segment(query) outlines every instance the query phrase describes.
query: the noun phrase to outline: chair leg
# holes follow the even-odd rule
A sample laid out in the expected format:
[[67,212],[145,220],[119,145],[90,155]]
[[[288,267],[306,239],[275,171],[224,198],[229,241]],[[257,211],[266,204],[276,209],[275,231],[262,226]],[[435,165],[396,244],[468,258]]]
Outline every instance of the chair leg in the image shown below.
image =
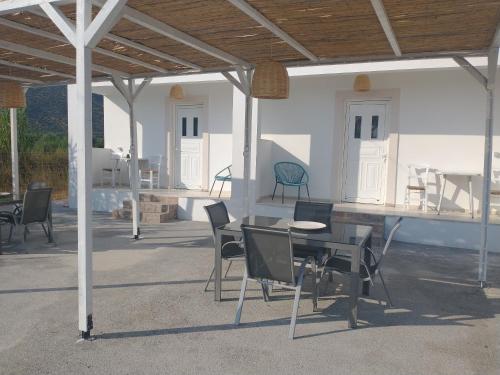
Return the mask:
[[282,196],[282,205],[284,203],[284,199],[285,185],[283,185]]
[[238,326],[240,322],[243,305],[244,300],[246,291],[248,278],[247,279],[247,274],[246,270],[245,270],[241,287],[239,300],[237,310],[234,324]]
[[54,242],[53,233],[53,229],[52,220],[50,217],[49,220],[47,222],[47,234],[49,244]]
[[212,270],[210,275],[206,283],[204,290],[206,292],[208,288],[210,281],[211,281],[215,271],[215,266]]
[[318,310],[318,306],[317,308],[318,300],[317,277],[317,267],[315,259],[313,258],[311,262],[312,282],[312,288],[313,312],[319,311]]
[[263,294],[263,300],[266,302],[270,301],[269,300],[269,296],[268,289],[267,285],[266,285],[263,283],[261,283],[261,286]]
[[301,186],[298,186],[298,199],[300,202],[300,196]]
[[309,191],[308,184],[305,185],[306,187],[308,198],[308,200],[311,201]]
[[387,288],[384,280],[380,271],[379,270],[378,274],[380,278],[382,284],[388,300],[389,304],[389,305],[392,309],[393,305],[392,300],[391,301],[390,295]]
[[15,224],[11,224],[10,227],[9,235],[8,240],[8,242],[9,244],[12,240],[15,230]]
[[214,186],[216,182],[214,179],[212,186],[210,190],[209,196],[211,196]]
[[232,260],[230,261],[229,262],[227,269],[225,273],[224,278],[226,278],[231,266],[233,261]]
[[292,314],[289,331],[289,339],[294,339],[294,335],[295,331],[297,316],[299,305],[301,292],[302,284],[301,282],[297,287],[295,293],[295,295],[293,307]]
[[272,200],[274,200],[275,195],[277,187],[277,183],[276,181],[275,186],[273,191]]
[[222,184],[221,189],[220,189],[218,197],[220,198],[224,185],[225,181],[223,181]]

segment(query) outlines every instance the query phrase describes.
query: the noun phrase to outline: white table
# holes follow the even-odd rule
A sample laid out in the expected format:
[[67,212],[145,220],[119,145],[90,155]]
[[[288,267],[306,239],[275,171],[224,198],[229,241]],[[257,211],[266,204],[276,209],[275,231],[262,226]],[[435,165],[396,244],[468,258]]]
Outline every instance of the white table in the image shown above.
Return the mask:
[[482,175],[476,171],[460,170],[440,170],[436,174],[443,176],[443,182],[441,188],[440,196],[438,205],[437,210],[437,214],[440,215],[441,206],[446,184],[449,176],[463,177],[468,180],[469,206],[471,217],[474,218],[473,192],[472,189],[472,177],[479,177]]

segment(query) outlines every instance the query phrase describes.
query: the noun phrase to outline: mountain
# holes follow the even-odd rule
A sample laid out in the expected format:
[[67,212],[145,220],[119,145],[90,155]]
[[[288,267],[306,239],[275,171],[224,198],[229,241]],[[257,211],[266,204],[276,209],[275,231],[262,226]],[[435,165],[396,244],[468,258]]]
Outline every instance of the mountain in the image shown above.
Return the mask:
[[[26,112],[29,126],[31,129],[45,133],[50,133],[60,135],[67,135],[67,91],[66,86],[50,86],[52,87],[31,88],[27,89],[26,98],[27,103]],[[103,139],[104,131],[103,98],[101,95],[93,94],[93,139]]]

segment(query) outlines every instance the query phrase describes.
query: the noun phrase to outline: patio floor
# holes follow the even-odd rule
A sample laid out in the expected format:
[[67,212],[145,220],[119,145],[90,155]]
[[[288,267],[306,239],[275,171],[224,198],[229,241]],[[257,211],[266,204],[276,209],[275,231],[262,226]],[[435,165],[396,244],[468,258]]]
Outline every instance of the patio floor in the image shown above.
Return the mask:
[[268,374],[277,373],[344,374],[497,374],[500,367],[500,254],[490,255],[490,288],[481,291],[476,284],[477,253],[462,250],[395,243],[384,267],[386,277],[396,308],[390,309],[377,301],[385,297],[377,281],[370,297],[361,301],[359,309],[360,329],[347,329],[344,279],[339,277],[330,285],[319,305],[323,313],[313,313],[309,294],[305,294],[300,307],[295,339],[292,343],[287,337],[292,298],[289,292],[276,291],[271,302],[265,303],[254,285],[244,306],[241,327],[232,326],[240,283],[241,264],[234,267],[223,285],[225,302],[213,302],[213,293],[203,293],[204,284],[213,264],[212,240],[207,223],[180,222],[143,227],[144,240],[130,241],[130,223],[110,219],[108,214],[95,216],[94,289],[94,341],[77,343],[76,215],[73,210],[58,208],[54,215],[57,246],[45,244],[41,231],[33,230],[26,244],[5,249],[0,259],[0,374]]

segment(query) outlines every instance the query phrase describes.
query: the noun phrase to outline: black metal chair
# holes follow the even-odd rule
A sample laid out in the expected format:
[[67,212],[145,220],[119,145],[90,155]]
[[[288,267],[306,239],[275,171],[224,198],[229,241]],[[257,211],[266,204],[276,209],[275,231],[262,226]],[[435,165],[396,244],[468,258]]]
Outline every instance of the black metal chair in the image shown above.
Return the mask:
[[28,232],[28,226],[32,224],[41,224],[49,243],[53,243],[53,232],[51,216],[51,200],[52,188],[36,188],[38,189],[27,190],[24,197],[21,215],[17,223],[24,226],[23,240],[25,240]]
[[248,281],[254,281],[259,283],[264,287],[271,286],[276,283],[282,288],[294,290],[295,295],[289,332],[289,338],[293,340],[294,334],[306,263],[309,259],[305,259],[300,266],[297,274],[295,270],[292,241],[292,236],[291,232],[280,231],[258,228],[254,226],[241,225],[243,237],[246,265],[246,269],[242,283],[238,305],[235,320],[235,325],[239,325]]
[[[297,201],[295,205],[294,216],[294,221],[313,221],[322,223],[326,225],[329,230],[331,228],[331,224],[333,208],[333,204],[329,203],[302,201]],[[311,261],[312,284],[313,292],[313,311],[317,311],[317,307],[318,293],[317,286],[320,282],[317,278],[318,268],[322,263],[324,258],[328,253],[328,249],[324,248],[297,244],[293,246],[295,258],[304,259],[310,258],[314,261]]]
[[[364,250],[369,252],[372,259],[373,263],[368,266],[362,258],[359,274],[360,272],[360,278],[364,281],[369,281],[373,287],[373,278],[378,275],[380,279],[388,300],[389,306],[392,308],[393,304],[381,272],[381,266],[396,233],[400,228],[403,218],[399,217],[396,221],[390,232],[383,250],[379,258],[376,256],[372,249],[368,248]],[[321,277],[326,273],[331,273],[335,272],[343,274],[351,272],[351,263],[350,256],[340,255],[334,255],[325,260]]]
[[[224,277],[226,277],[232,264],[233,260],[244,260],[244,252],[240,241],[236,241],[234,237],[225,235],[227,236],[222,236],[221,242],[222,255],[222,259],[229,261],[229,263],[226,271]],[[209,219],[212,230],[214,241],[215,244],[216,229],[230,222],[228,212],[224,202],[218,202],[218,203],[203,207],[205,210]],[[212,279],[215,270],[214,266],[203,291],[207,291],[209,283]]]

